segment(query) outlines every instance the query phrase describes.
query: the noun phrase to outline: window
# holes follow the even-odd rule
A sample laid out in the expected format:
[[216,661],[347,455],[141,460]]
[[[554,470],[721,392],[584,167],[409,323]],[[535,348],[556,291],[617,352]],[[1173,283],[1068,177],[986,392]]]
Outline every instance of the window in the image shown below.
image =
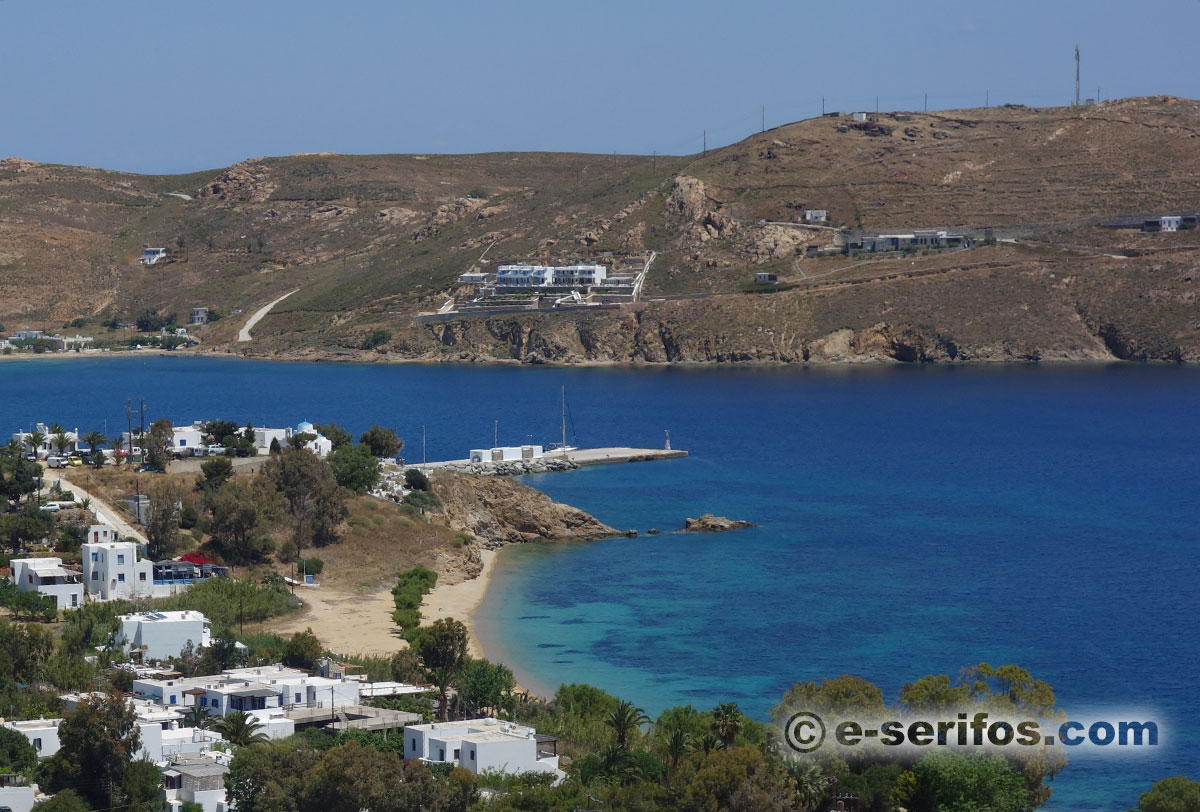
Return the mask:
[[119,575],[118,573],[118,582],[123,583],[125,582],[125,575],[124,573],[120,573]]
[[176,699],[176,695],[170,695],[169,700],[169,704],[175,704],[177,700]]
[[411,750],[416,751],[418,747],[417,739],[413,739],[411,745]]
[[41,738],[34,738],[32,742],[35,749],[40,752],[43,746]]
[[208,703],[207,697],[202,697],[201,700],[201,705],[202,707],[206,707]]
[[[91,558],[92,562],[97,562],[98,560],[98,553],[96,552],[92,552],[91,554]],[[94,534],[94,538],[97,534]]]
[[444,748],[440,748],[439,751],[439,756],[438,760],[441,761],[445,761],[445,752]]
[[474,761],[476,757],[475,752],[476,751],[472,748],[469,752],[469,760]]
[[119,566],[125,563],[124,558],[125,560],[125,558],[124,554],[118,554],[117,558],[117,562]]
[[302,695],[299,693],[295,693],[295,697],[294,702],[299,703],[302,701],[301,698]]
[[29,584],[33,584],[33,575],[31,574],[27,574],[27,581]]
[[139,572],[139,581],[145,582],[146,578],[146,574],[143,570],[143,572]]
[[97,570],[93,570],[91,574],[91,580],[94,581],[98,581],[98,576],[99,574]]
[[216,709],[220,707],[220,702],[219,698],[213,698],[212,702],[212,706],[215,710]]
[[186,439],[180,439],[179,443],[180,447],[185,447],[186,445]]
[[78,606],[78,595],[73,593],[72,592],[71,599],[71,603],[72,607]]
[[455,761],[459,761],[461,754],[461,750],[457,748],[454,750],[454,754],[453,757]]

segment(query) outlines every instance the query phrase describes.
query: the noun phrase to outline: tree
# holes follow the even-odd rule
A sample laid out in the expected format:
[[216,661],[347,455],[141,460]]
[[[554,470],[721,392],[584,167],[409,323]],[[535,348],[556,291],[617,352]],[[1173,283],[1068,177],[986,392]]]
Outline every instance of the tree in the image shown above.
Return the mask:
[[365,493],[379,481],[380,467],[378,460],[365,445],[357,444],[347,444],[335,449],[326,460],[332,469],[338,485],[358,493]]
[[211,492],[217,490],[232,476],[233,468],[231,460],[226,457],[215,457],[200,464],[202,477],[197,479],[197,489],[203,492]]
[[58,424],[54,424],[50,427],[52,443],[58,454],[62,455],[71,441],[68,433],[65,428]]
[[421,470],[414,468],[410,468],[405,471],[404,477],[407,488],[414,491],[431,491],[430,483],[427,477]]
[[713,709],[713,732],[721,739],[723,746],[727,748],[731,747],[743,728],[743,717],[736,703],[723,703]]
[[214,725],[215,721],[205,708],[198,705],[191,705],[183,714],[183,723],[185,727],[204,729],[209,729]]
[[281,517],[284,509],[283,501],[271,482],[260,474],[249,478],[228,480],[218,491],[205,495],[205,505],[212,517],[208,528],[215,544],[225,559],[236,564],[260,563],[269,554],[273,545],[263,534],[266,528]]
[[413,648],[406,648],[396,652],[391,659],[390,664],[391,678],[396,681],[407,684],[420,684],[425,677],[425,673],[422,667],[419,654]]
[[360,442],[369,448],[373,456],[378,458],[395,457],[403,447],[403,442],[393,429],[375,425],[361,435]]
[[6,727],[0,727],[0,771],[6,769],[13,773],[21,774],[32,770],[38,765],[38,755],[36,750],[25,736],[17,731]]
[[630,734],[639,729],[641,725],[650,721],[642,709],[625,700],[621,700],[608,714],[605,719],[605,724],[613,730],[616,736],[617,746],[623,749],[628,749],[628,742]]
[[34,805],[31,812],[91,812],[89,805],[77,792],[71,789],[65,789],[57,791],[53,796]]
[[332,450],[334,451],[353,442],[353,436],[346,430],[335,422],[331,423],[315,425],[316,430],[332,442]]
[[103,454],[99,453],[99,448],[107,443],[107,439],[106,435],[99,431],[93,430],[83,436],[83,441],[88,444],[90,451],[90,456],[92,464],[96,467],[102,467],[104,460]]
[[335,528],[345,515],[345,500],[330,467],[311,452],[301,448],[287,448],[279,455],[268,460],[261,469],[262,475],[272,482],[287,503],[287,510],[293,521],[293,540],[296,558],[300,557],[304,542],[309,535],[316,533],[320,541],[327,543],[336,539]]
[[392,338],[392,332],[382,329],[375,329],[365,336],[360,346],[362,350],[372,350],[384,345]]
[[681,727],[676,727],[665,732],[661,739],[662,752],[666,755],[672,768],[677,767],[681,759],[695,749],[690,734]]
[[984,809],[994,812],[1024,812],[1032,807],[1032,798],[1022,776],[999,755],[969,755],[935,751],[922,758],[912,769],[915,779],[915,787],[910,797],[897,799],[913,812],[969,812]]
[[28,442],[31,451],[38,455],[47,437],[46,433],[38,430],[33,430],[28,437]]
[[285,645],[282,662],[286,666],[311,670],[316,668],[317,659],[321,657],[324,649],[320,641],[309,627],[306,631],[294,633]]
[[147,308],[137,315],[135,320],[136,326],[139,331],[146,332],[154,332],[160,330],[174,320],[173,314],[169,316],[160,315],[157,311]]
[[226,780],[227,798],[231,807],[243,812],[296,812],[305,774],[323,758],[320,752],[306,748],[272,745],[239,748],[234,754]]
[[165,470],[169,462],[174,442],[173,426],[169,419],[163,418],[152,423],[148,432],[142,439],[144,458],[147,463]]
[[162,808],[161,795],[163,783],[162,773],[154,763],[144,757],[130,763],[126,771],[120,787],[120,798],[125,806],[124,812],[159,812]]
[[236,748],[251,746],[269,741],[267,734],[261,731],[262,725],[255,717],[240,711],[235,711],[226,714],[214,725],[217,731]]
[[54,522],[53,516],[32,503],[28,503],[17,513],[0,516],[0,538],[12,551],[14,556],[19,555],[24,545],[48,537],[53,530]]
[[1158,782],[1148,791],[1140,796],[1137,810],[1131,810],[1131,812],[1193,812],[1200,809],[1200,782],[1192,781],[1181,775],[1167,778]]
[[474,659],[467,662],[463,668],[458,683],[458,697],[465,707],[466,713],[471,716],[486,715],[494,715],[500,708],[505,699],[515,687],[515,681],[512,671],[503,664],[494,664],[485,659]]
[[444,618],[423,629],[417,639],[417,647],[424,665],[430,678],[438,689],[440,721],[448,721],[448,688],[457,677],[467,661],[467,628],[460,622],[451,618]]
[[269,455],[277,455],[281,453],[281,447],[279,441],[277,437],[273,437],[269,446]]
[[179,531],[181,519],[183,494],[178,485],[170,482],[159,482],[150,490],[149,515],[146,525],[147,547],[147,556],[154,561],[165,559],[174,553],[178,545]]
[[136,714],[121,693],[101,697],[89,696],[78,703],[75,709],[65,716],[58,729],[60,749],[53,758],[52,788],[58,790],[68,784],[82,787],[85,796],[97,809],[109,806],[106,782],[116,785],[121,784],[131,761],[141,744]]

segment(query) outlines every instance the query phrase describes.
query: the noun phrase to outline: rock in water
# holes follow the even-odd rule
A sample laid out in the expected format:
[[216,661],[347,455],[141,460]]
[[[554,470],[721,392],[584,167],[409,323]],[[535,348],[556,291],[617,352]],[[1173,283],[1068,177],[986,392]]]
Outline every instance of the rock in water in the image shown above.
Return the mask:
[[754,523],[738,520],[733,520],[723,517],[718,517],[710,513],[706,513],[697,518],[685,518],[684,532],[721,532],[750,527],[754,527]]

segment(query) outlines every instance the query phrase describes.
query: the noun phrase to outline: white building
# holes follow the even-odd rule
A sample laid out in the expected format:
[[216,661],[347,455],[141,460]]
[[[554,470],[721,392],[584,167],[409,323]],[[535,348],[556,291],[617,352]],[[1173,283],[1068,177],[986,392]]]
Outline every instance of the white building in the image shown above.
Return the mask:
[[286,428],[275,429],[269,428],[254,428],[254,444],[259,454],[262,455],[269,453],[271,447],[272,441],[277,441],[280,448],[286,447],[291,434],[291,430]]
[[[23,454],[34,452],[39,459],[45,459],[48,455],[59,453],[59,449],[55,442],[55,438],[49,427],[40,422],[35,425],[34,430],[44,435],[44,439],[37,449],[33,448],[31,440],[31,432],[16,432],[11,435],[11,439],[17,442]],[[78,429],[72,431],[64,431],[66,443],[63,447],[61,453],[68,454],[78,451],[81,445],[86,449],[86,444],[80,444]]]
[[487,274],[480,272],[468,272],[461,275],[459,279],[460,284],[469,285],[482,285],[487,283]]
[[35,558],[14,559],[10,561],[12,582],[22,591],[35,592],[54,600],[57,610],[76,608],[83,604],[83,586],[79,573],[63,568],[61,558]]
[[0,722],[3,726],[20,733],[31,743],[40,759],[50,758],[58,752],[61,746],[57,729],[63,720],[60,718],[42,719],[33,720]]
[[804,210],[804,221],[808,223],[820,223],[827,222],[828,218],[828,210]]
[[522,265],[502,265],[497,268],[496,283],[498,287],[518,288],[549,287],[585,288],[603,284],[607,275],[607,267],[600,264],[581,264],[562,266]]
[[586,265],[578,264],[569,266],[556,266],[552,268],[553,274],[553,284],[557,286],[572,287],[587,287],[603,284],[607,275],[607,267],[599,264]]
[[81,546],[84,583],[89,593],[103,600],[122,599],[154,596],[153,565],[151,561],[139,558],[138,545],[132,542],[116,541],[116,533],[112,528],[102,525],[94,525],[88,529],[88,541]]
[[538,459],[544,456],[543,446],[537,445],[527,445],[515,447],[500,447],[488,449],[471,449],[469,458],[471,463],[496,462],[503,462]]
[[153,611],[123,615],[117,618],[120,624],[114,638],[119,645],[142,651],[143,659],[160,660],[179,655],[189,644],[196,650],[211,645],[210,622],[201,612],[191,610],[161,612]]
[[190,320],[190,325],[203,324],[207,323],[210,310],[208,307],[196,307],[191,309]]
[[138,261],[141,264],[148,265],[152,265],[166,256],[166,248],[159,248],[145,247]]
[[315,435],[315,438],[308,441],[303,447],[311,451],[319,457],[324,458],[332,451],[332,441],[321,434],[311,422],[305,421],[298,424],[294,432],[289,435],[289,440],[297,434],[304,434]]
[[0,809],[9,812],[30,812],[35,804],[48,798],[41,793],[37,784],[26,784],[20,776],[0,774]]
[[1160,217],[1160,231],[1165,232],[1174,232],[1179,230],[1181,223],[1182,217],[1177,215],[1175,216],[1164,216]]
[[226,798],[225,777],[229,771],[225,758],[201,757],[173,759],[163,770],[166,803],[168,812],[179,812],[183,804],[191,802],[201,805],[203,812],[226,812],[230,809]]
[[406,759],[415,758],[430,763],[450,763],[467,769],[476,774],[489,770],[508,773],[542,772],[556,774],[560,779],[564,774],[558,767],[557,741],[553,736],[538,735],[534,728],[491,718],[406,726],[404,732],[404,755]]
[[[292,707],[332,708],[360,704],[360,683],[356,681],[313,676],[304,671],[279,665],[224,670],[221,674],[190,678],[160,678],[134,679],[133,691],[166,707],[187,707],[198,706],[207,710],[210,715],[222,716],[231,711],[254,713],[266,726],[269,720],[273,725],[282,711]],[[277,725],[266,731],[270,735],[291,735]]]

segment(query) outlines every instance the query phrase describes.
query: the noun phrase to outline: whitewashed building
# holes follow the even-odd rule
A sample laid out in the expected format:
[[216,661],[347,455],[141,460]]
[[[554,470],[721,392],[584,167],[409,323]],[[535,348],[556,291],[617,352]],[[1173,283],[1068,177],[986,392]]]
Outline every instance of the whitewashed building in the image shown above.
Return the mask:
[[157,678],[135,679],[132,686],[135,692],[167,707],[202,707],[211,715],[221,716],[234,711],[253,713],[262,720],[275,717],[282,711],[292,707],[333,708],[360,704],[360,682],[351,680],[314,676],[302,670],[277,665],[224,670],[221,674],[189,678]]
[[58,752],[61,746],[57,729],[63,720],[59,718],[40,718],[35,720],[13,721],[0,722],[3,726],[22,734],[32,745],[40,759],[50,758]]
[[561,778],[565,775],[559,768],[556,737],[537,734],[535,728],[492,718],[482,718],[455,722],[444,722],[406,726],[404,732],[404,758],[419,759],[428,763],[448,763],[467,769],[476,774],[491,771],[516,774],[530,772],[552,773]]
[[499,447],[487,449],[471,449],[469,453],[469,459],[472,463],[495,462],[503,462],[538,459],[544,456],[544,447],[539,445],[526,445],[513,447]]
[[326,457],[332,450],[332,441],[321,434],[311,422],[303,421],[297,425],[293,433],[289,434],[289,441],[297,434],[304,434],[315,435],[315,438],[309,440],[303,447],[322,458]]
[[176,611],[151,611],[118,616],[119,627],[115,635],[115,643],[134,651],[141,651],[144,660],[160,660],[179,655],[189,644],[195,649],[210,646],[212,641],[209,621],[202,613],[192,610]]
[[16,559],[10,561],[11,572],[10,577],[19,590],[30,592],[35,592],[54,600],[57,610],[77,608],[83,604],[84,598],[83,593],[84,587],[79,573],[63,568],[61,558],[44,557]]
[[[34,452],[39,459],[45,459],[48,455],[60,453],[54,435],[46,424],[38,422],[34,427],[34,431],[39,432],[45,437],[42,442],[35,450],[31,440],[32,432],[19,431],[12,434],[11,439],[17,442],[23,454]],[[61,450],[61,454],[69,454],[80,450],[81,445],[86,451],[86,444],[81,444],[78,429],[72,430],[64,430],[66,443]]]
[[9,774],[0,774],[0,809],[9,812],[31,812],[35,804],[49,797],[41,793],[37,784],[27,784],[21,776]]
[[133,542],[117,541],[115,530],[102,524],[88,528],[88,541],[81,546],[84,583],[89,593],[102,600],[125,599],[153,596],[153,563],[146,559],[140,559],[138,552],[139,546]]
[[179,812],[185,803],[195,803],[200,805],[204,812],[229,812],[224,780],[230,770],[225,757],[205,756],[196,758],[175,758],[163,768],[165,800],[168,812]]
[[145,247],[137,262],[146,265],[153,265],[166,256],[166,248]]

